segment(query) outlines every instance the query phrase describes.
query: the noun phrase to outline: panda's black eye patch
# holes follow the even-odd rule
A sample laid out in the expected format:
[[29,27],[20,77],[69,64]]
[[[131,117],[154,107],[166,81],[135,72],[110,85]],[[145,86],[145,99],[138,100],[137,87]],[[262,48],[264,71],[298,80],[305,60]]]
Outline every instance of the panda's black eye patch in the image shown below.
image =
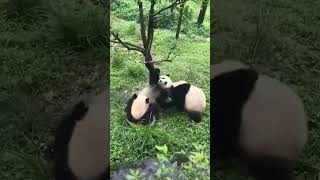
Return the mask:
[[145,100],[146,104],[149,104],[149,98],[145,98],[147,99]]
[[160,79],[164,79],[166,78],[162,78]]
[[164,85],[167,85],[167,82],[165,82]]

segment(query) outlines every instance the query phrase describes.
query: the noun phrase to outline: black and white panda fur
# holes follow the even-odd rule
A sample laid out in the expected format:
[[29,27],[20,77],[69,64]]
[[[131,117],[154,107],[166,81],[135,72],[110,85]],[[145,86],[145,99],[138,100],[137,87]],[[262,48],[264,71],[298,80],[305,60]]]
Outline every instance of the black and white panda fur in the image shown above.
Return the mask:
[[167,103],[168,95],[168,91],[164,89],[158,84],[160,76],[160,69],[156,68],[154,70],[150,72],[149,81],[149,85],[143,89],[143,90],[138,93],[139,95],[143,95],[147,96],[152,104],[157,105],[157,107],[162,109],[167,109],[169,105],[168,101]]
[[158,83],[159,78],[160,74],[160,69],[156,68],[150,72],[149,80],[149,84],[141,91],[133,95],[129,100],[125,109],[126,115],[127,120],[129,124],[135,124],[140,123],[146,125],[146,124],[153,125],[158,118],[159,120],[159,112],[161,108],[166,108],[165,100],[166,100],[168,95],[167,91],[161,88]]
[[142,94],[134,94],[129,100],[127,104],[126,113],[127,120],[129,124],[142,124],[147,125],[145,124],[153,125],[158,117],[158,109],[155,104],[150,102],[150,98]]
[[170,100],[169,99],[169,92],[163,88],[158,84],[157,85],[149,86],[145,88],[137,94],[146,96],[150,99],[150,103],[154,104],[158,109],[158,111],[164,110],[170,108],[171,104]]
[[193,122],[197,122],[197,123],[201,121],[201,115],[204,110],[205,110],[206,104],[206,98],[204,92],[199,88],[190,84],[185,81],[182,81],[172,82],[171,78],[167,75],[161,75],[159,80],[159,84],[162,88],[167,90],[169,93],[168,98],[169,96],[169,101],[171,101],[171,105],[173,105],[179,109],[179,110],[186,111],[188,115],[192,120]]
[[108,156],[109,152],[109,143],[107,123],[108,119],[107,108],[108,110],[106,91],[93,98],[89,105],[82,101],[76,104],[73,108],[71,113],[63,119],[57,130],[55,137],[54,149],[55,159],[53,171],[54,177],[57,180],[102,180],[109,179],[109,160]]
[[307,124],[303,105],[300,99],[289,87],[278,81],[267,76],[261,75],[246,65],[235,61],[227,61],[211,66],[211,89],[213,106],[211,106],[212,122],[212,132],[214,156],[218,158],[229,157],[232,155],[240,155],[248,161],[249,168],[257,179],[270,180],[288,180],[292,178],[291,171],[298,156],[302,151],[307,140]]

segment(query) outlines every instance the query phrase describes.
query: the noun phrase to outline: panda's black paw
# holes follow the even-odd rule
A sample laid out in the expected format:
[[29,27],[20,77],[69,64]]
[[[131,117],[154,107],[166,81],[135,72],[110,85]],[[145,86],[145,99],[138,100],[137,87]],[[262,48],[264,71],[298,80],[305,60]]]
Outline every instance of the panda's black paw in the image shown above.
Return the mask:
[[192,121],[192,122],[196,123],[200,123],[201,121],[201,117],[200,113],[194,112],[188,112],[188,115]]
[[199,125],[201,121],[197,121],[191,120],[193,125]]

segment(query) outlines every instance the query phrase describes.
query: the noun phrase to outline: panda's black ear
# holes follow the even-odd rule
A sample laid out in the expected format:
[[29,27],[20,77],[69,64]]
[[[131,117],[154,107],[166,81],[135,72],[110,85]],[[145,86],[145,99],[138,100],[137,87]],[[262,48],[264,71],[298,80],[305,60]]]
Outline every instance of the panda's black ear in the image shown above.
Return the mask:
[[133,99],[136,99],[137,98],[137,94],[134,94],[133,97]]
[[170,77],[170,75],[168,73],[166,76]]
[[146,98],[145,102],[147,103],[145,104],[149,104],[149,100],[150,102],[149,98]]

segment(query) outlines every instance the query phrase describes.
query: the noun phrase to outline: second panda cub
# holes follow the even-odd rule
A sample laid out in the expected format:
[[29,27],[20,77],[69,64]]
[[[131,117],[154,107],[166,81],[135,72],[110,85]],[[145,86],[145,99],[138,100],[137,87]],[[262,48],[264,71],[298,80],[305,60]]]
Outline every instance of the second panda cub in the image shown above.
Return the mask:
[[167,90],[168,94],[168,100],[167,98],[168,106],[172,106],[172,105],[176,106],[179,110],[187,112],[188,116],[192,119],[192,121],[197,123],[201,121],[201,115],[205,109],[206,105],[206,98],[204,92],[199,88],[190,84],[185,81],[182,81],[172,82],[171,78],[167,75],[161,75],[158,83],[163,89]]

